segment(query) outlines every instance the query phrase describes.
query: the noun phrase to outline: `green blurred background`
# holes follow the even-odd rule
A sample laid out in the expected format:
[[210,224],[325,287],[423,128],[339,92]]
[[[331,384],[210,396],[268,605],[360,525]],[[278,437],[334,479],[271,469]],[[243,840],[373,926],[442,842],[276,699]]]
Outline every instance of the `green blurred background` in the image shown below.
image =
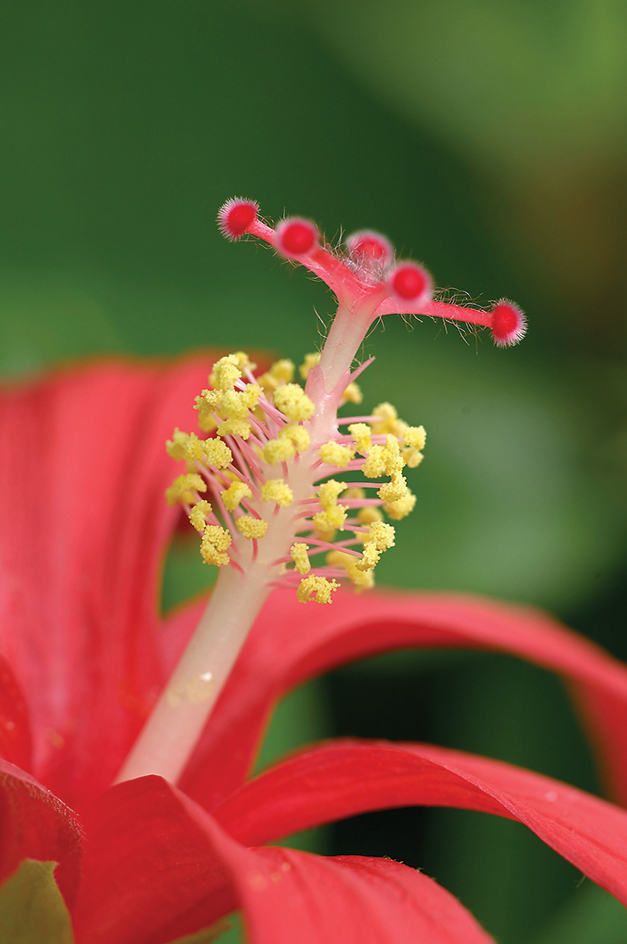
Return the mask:
[[[506,295],[529,313],[529,336],[517,349],[497,351],[486,336],[466,336],[428,320],[410,325],[392,317],[364,345],[378,359],[362,380],[367,405],[390,399],[404,418],[428,428],[427,460],[412,476],[418,509],[398,529],[398,548],[380,564],[380,582],[403,587],[473,591],[542,605],[626,658],[627,412],[625,291],[626,207],[627,4],[618,0],[390,0],[322,0],[306,5],[282,0],[184,3],[58,0],[6,0],[3,11],[0,279],[0,371],[9,379],[92,353],[172,354],[196,347],[268,348],[297,360],[318,342],[316,315],[330,314],[333,301],[323,287],[253,244],[228,245],[213,223],[218,206],[231,194],[255,198],[271,220],[287,212],[314,217],[330,239],[364,226],[384,231],[401,252],[426,263],[439,285],[484,302]],[[292,695],[273,723],[263,760],[309,739],[336,733],[432,741],[497,756],[599,791],[590,757],[563,692],[553,677],[510,659],[482,654],[416,653],[389,656],[346,668]],[[351,820],[308,841],[327,851],[391,856],[423,869],[457,894],[502,944],[617,944],[627,939],[626,914],[520,827],[473,813],[398,811]],[[164,606],[170,606],[206,581],[192,545],[179,538],[166,565]]]

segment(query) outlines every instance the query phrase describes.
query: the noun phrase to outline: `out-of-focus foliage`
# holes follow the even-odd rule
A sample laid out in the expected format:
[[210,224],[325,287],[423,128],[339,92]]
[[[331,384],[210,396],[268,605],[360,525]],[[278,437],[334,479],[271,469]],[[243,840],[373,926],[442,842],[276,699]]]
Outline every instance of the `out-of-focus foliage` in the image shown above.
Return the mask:
[[[627,404],[623,271],[627,246],[625,148],[627,6],[618,0],[445,0],[333,1],[294,5],[283,0],[185,3],[57,0],[10,1],[3,9],[2,148],[0,155],[0,369],[6,377],[24,376],[72,357],[115,352],[162,356],[198,346],[268,348],[296,360],[313,348],[333,303],[323,288],[257,246],[226,244],[214,225],[216,208],[230,195],[254,197],[274,220],[285,211],[314,217],[330,239],[364,226],[382,230],[402,252],[426,263],[441,287],[464,290],[481,302],[509,295],[529,312],[530,336],[514,351],[496,351],[485,337],[465,339],[428,321],[408,327],[391,318],[366,341],[364,353],[378,358],[362,380],[366,406],[389,398],[409,422],[424,423],[429,433],[425,463],[411,475],[418,509],[398,527],[398,547],[380,565],[382,583],[483,592],[550,606],[624,655]],[[430,739],[515,760],[594,789],[594,780],[563,697],[533,674],[492,657],[410,658],[403,656],[337,673],[330,684],[337,733]],[[518,831],[462,817],[418,826],[415,847],[402,825],[381,850],[371,837],[340,851],[396,855],[445,880],[505,944],[516,944],[536,932],[549,944],[605,909],[605,899],[587,897]],[[313,690],[278,717],[268,755],[324,730],[312,707],[321,690]],[[191,538],[178,541],[166,567],[166,606],[207,582]],[[536,925],[562,895],[573,913],[541,932]],[[386,704],[369,712],[373,692],[390,689]],[[394,715],[401,677],[410,694]]]

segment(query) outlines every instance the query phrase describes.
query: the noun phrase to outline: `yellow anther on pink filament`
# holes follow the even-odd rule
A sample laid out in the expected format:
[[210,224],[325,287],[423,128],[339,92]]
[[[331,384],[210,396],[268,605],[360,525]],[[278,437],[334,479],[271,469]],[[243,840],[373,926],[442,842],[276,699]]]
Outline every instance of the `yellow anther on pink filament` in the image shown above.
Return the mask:
[[167,502],[171,507],[180,501],[189,504],[194,503],[195,497],[194,492],[203,492],[207,490],[207,486],[205,482],[198,473],[186,473],[177,477],[169,488],[165,492]]
[[223,392],[221,408],[224,414],[229,417],[242,420],[246,418],[249,410],[254,409],[262,392],[259,385],[250,383],[246,385],[245,389],[241,391],[230,390]]
[[378,489],[377,494],[385,504],[392,504],[406,498],[409,492],[406,481],[403,475],[397,472],[393,472],[390,482],[385,483]]
[[268,527],[268,523],[264,520],[260,518],[256,518],[250,515],[243,515],[236,519],[236,528],[249,540],[256,539],[260,539],[264,537]]
[[231,535],[222,527],[218,525],[207,525],[204,531],[201,543],[200,553],[204,561],[208,564],[220,567],[230,563],[230,557],[225,553],[232,543]]
[[372,413],[374,420],[371,425],[373,434],[377,435],[389,433],[401,438],[407,425],[403,421],[398,419],[397,409],[387,402],[384,402],[375,407]]
[[299,453],[305,452],[310,444],[310,437],[308,432],[303,426],[296,423],[291,423],[284,427],[279,434],[279,439],[288,439],[293,443],[296,450]]
[[233,463],[233,456],[231,451],[227,445],[221,440],[216,438],[211,438],[204,441],[203,448],[205,460],[209,465],[219,469],[225,469]]
[[219,436],[224,436],[228,435],[239,436],[244,440],[248,440],[251,428],[250,423],[245,420],[234,418],[230,418],[218,426],[217,431]]
[[368,535],[364,537],[364,544],[367,545],[371,544],[381,551],[388,549],[394,546],[395,542],[395,531],[394,527],[380,520],[372,522],[369,529]]
[[288,383],[277,388],[273,396],[273,403],[287,418],[294,422],[299,422],[310,419],[313,415],[315,410],[314,404],[298,384]]
[[306,574],[311,570],[311,565],[308,554],[309,546],[305,543],[294,543],[290,549],[290,554],[295,565],[295,569],[302,575]]
[[364,423],[355,423],[348,426],[348,431],[353,438],[355,443],[355,451],[363,455],[367,455],[372,448],[371,433],[371,427]]
[[303,603],[310,602],[313,596],[316,603],[331,603],[331,593],[341,585],[334,580],[330,581],[323,577],[312,575],[303,579],[300,583],[297,592],[297,597],[298,601]]
[[188,434],[176,428],[173,434],[173,439],[166,442],[166,450],[169,456],[176,460],[185,460],[193,462],[198,461],[203,458],[203,441],[198,438],[194,433]]
[[263,457],[266,462],[270,464],[278,464],[291,460],[296,454],[296,450],[294,445],[291,440],[286,437],[279,437],[281,438],[271,440],[267,442],[263,449]]
[[232,511],[237,507],[244,498],[252,498],[252,492],[249,486],[240,480],[235,480],[228,489],[221,493],[222,500],[227,510]]
[[265,373],[258,378],[258,383],[262,388],[267,397],[271,397],[275,390],[281,385],[291,382],[294,376],[295,366],[291,360],[285,359],[281,359],[272,364],[270,370]]
[[388,517],[394,520],[400,520],[410,514],[414,507],[416,502],[416,496],[407,489],[407,494],[402,498],[396,501],[383,504],[383,508]]
[[351,447],[333,441],[329,441],[321,446],[319,450],[320,457],[324,463],[341,468],[345,468],[353,457],[354,453]]
[[363,568],[358,567],[360,559],[341,551],[331,551],[326,556],[326,560],[329,565],[343,569],[346,573],[351,582],[358,591],[365,589],[371,589],[374,585],[374,578],[373,569]]
[[313,525],[316,530],[325,534],[338,529],[343,531],[347,515],[345,506],[339,505],[334,505],[315,515],[312,520]]
[[189,520],[197,531],[202,534],[206,525],[206,517],[210,515],[212,511],[212,507],[210,503],[203,499],[198,502],[191,510],[189,514]]
[[403,441],[405,448],[402,449],[402,454],[408,467],[413,468],[417,467],[424,457],[422,451],[425,447],[426,439],[426,432],[423,425],[416,427],[407,427],[403,436]]
[[204,432],[209,432],[215,429],[218,424],[215,419],[214,415],[219,409],[221,402],[221,393],[218,391],[205,389],[200,396],[195,397],[195,404],[194,408],[198,411],[198,420],[199,426]]
[[282,479],[273,479],[268,481],[262,486],[261,493],[261,498],[263,502],[268,502],[272,501],[281,507],[286,508],[292,504],[293,500],[293,492],[289,485]]
[[320,505],[324,510],[336,505],[339,495],[346,491],[346,484],[332,479],[322,484],[318,490],[319,501]]

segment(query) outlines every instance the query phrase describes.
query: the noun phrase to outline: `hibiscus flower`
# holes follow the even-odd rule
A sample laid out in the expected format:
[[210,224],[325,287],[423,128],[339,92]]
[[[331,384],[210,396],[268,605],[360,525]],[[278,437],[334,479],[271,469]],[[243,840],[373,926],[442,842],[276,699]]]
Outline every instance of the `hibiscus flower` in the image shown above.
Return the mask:
[[[0,461],[0,727],[2,819],[0,877],[10,891],[24,860],[57,863],[54,874],[78,944],[164,944],[212,925],[235,908],[242,907],[253,944],[304,942],[489,942],[490,938],[459,903],[426,875],[391,860],[348,856],[325,858],[267,844],[299,830],[369,810],[417,804],[471,808],[518,820],[623,903],[627,903],[627,813],[617,806],[555,781],[502,763],[432,746],[343,740],[311,747],[250,780],[249,774],[268,715],[281,694],[308,678],[362,656],[406,646],[466,647],[509,652],[566,677],[597,746],[611,792],[623,804],[627,798],[627,669],[604,652],[535,611],[452,595],[333,591],[332,605],[304,605],[296,592],[311,571],[297,571],[298,552],[273,591],[263,592],[255,621],[219,692],[189,702],[213,709],[171,777],[150,768],[170,763],[167,752],[148,755],[155,709],[172,690],[182,699],[179,668],[206,606],[196,601],[163,620],[158,611],[159,567],[181,511],[162,500],[173,470],[162,443],[181,423],[191,428],[199,413],[191,408],[215,358],[200,355],[171,364],[94,363],[2,392],[0,426],[4,447]],[[521,331],[520,313],[508,302],[491,314],[434,308],[428,275],[419,267],[391,262],[386,242],[374,234],[359,234],[348,247],[350,265],[321,246],[313,225],[298,219],[271,230],[259,221],[254,203],[236,200],[221,216],[229,236],[252,232],[329,279],[349,310],[344,265],[355,277],[353,288],[371,309],[363,321],[398,308],[483,320],[500,340]],[[231,549],[232,561],[244,570],[262,557],[263,536]],[[347,349],[330,391],[338,402],[350,379],[351,351]],[[201,531],[218,527],[200,495],[182,492],[184,504],[204,511]],[[390,507],[394,500],[355,498],[348,509]],[[311,569],[330,585],[351,568]],[[254,494],[231,516],[255,518]],[[310,364],[313,394],[322,375]],[[55,939],[67,941],[69,924]]]

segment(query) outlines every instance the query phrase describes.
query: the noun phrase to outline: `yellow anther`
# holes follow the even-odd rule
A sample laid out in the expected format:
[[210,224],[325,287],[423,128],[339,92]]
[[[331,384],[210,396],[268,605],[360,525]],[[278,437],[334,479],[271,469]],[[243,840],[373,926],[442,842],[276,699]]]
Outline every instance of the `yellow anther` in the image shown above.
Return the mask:
[[189,517],[191,523],[198,532],[203,533],[206,523],[205,518],[212,513],[212,507],[210,503],[203,499],[198,502],[191,510]]
[[253,371],[256,369],[257,365],[250,360],[246,352],[242,351],[237,351],[230,357],[234,357],[236,365],[241,371]]
[[416,502],[416,496],[407,489],[407,495],[397,501],[384,504],[384,510],[391,520],[400,520],[410,514],[414,507]]
[[280,385],[291,382],[294,374],[295,366],[291,360],[283,359],[272,364],[270,370],[259,377],[258,381],[267,396],[270,396]]
[[295,568],[299,573],[303,575],[309,572],[311,568],[311,564],[308,555],[309,546],[305,543],[294,543],[290,549],[290,555],[295,564]]
[[361,524],[370,524],[382,520],[382,514],[379,508],[375,506],[367,506],[367,507],[360,509],[357,514],[357,518]]
[[231,544],[231,536],[225,529],[218,525],[207,525],[204,531],[200,551],[202,557],[205,562],[219,567],[230,563],[230,558],[225,552]]
[[[188,458],[186,446],[191,436],[175,427],[172,440],[166,440],[166,451],[169,456],[177,461]],[[197,437],[193,437],[197,440]]]
[[268,528],[268,524],[265,520],[248,515],[243,515],[236,519],[236,526],[241,533],[249,540],[254,539],[260,539],[264,537]]
[[399,442],[396,436],[389,434],[386,437],[387,443],[384,449],[384,454],[386,465],[385,473],[391,475],[401,471],[405,464],[403,457],[401,456]]
[[209,377],[209,382],[213,388],[223,393],[232,389],[236,381],[241,378],[242,374],[238,366],[240,359],[237,354],[233,354],[220,358],[214,365],[213,370]]
[[365,544],[362,556],[360,560],[356,565],[359,570],[372,570],[379,561],[382,552],[373,544]]
[[216,428],[217,424],[213,415],[219,408],[221,403],[221,395],[219,391],[211,390],[203,390],[201,395],[195,398],[195,404],[194,408],[198,411],[198,423],[201,429],[208,432]]
[[368,456],[362,467],[362,471],[365,476],[369,478],[377,478],[385,474],[386,466],[386,458],[383,447],[379,445],[373,445],[370,449]]
[[353,457],[354,453],[351,447],[343,445],[333,441],[329,441],[321,446],[319,451],[320,457],[324,463],[341,468],[345,468]]
[[233,461],[233,456],[231,451],[227,445],[221,440],[217,438],[208,438],[203,444],[204,458],[209,465],[219,469],[226,469]]
[[299,370],[300,375],[303,380],[307,380],[310,370],[320,362],[320,353],[310,353],[305,355],[304,363],[300,365]]
[[340,567],[345,570],[347,575],[358,591],[365,589],[371,589],[374,585],[374,575],[372,569],[359,569],[359,559],[342,551],[333,551],[326,555],[326,560],[329,565]]
[[249,486],[240,480],[233,482],[231,486],[221,494],[222,500],[227,510],[232,511],[239,505],[243,498],[252,498],[252,492]]
[[203,492],[207,490],[207,486],[205,482],[198,473],[186,473],[177,477],[165,493],[168,505],[172,506],[181,501],[185,503],[192,504],[195,500],[194,492]]
[[288,383],[277,388],[273,396],[274,405],[286,415],[292,422],[298,422],[306,420],[312,417],[315,410],[314,404],[298,384]]
[[355,442],[355,447],[356,451],[364,455],[368,453],[372,447],[371,434],[371,429],[366,423],[355,423],[348,426],[348,430]]
[[270,464],[276,464],[287,461],[295,457],[296,452],[296,448],[290,439],[286,438],[272,439],[263,447],[263,456],[265,461]]
[[336,505],[338,496],[345,491],[346,487],[345,483],[334,480],[328,480],[319,487],[318,492],[320,505],[324,510]]
[[377,492],[378,496],[387,504],[391,504],[399,501],[406,497],[409,492],[406,481],[403,475],[399,473],[392,473],[391,481],[384,484]]
[[334,580],[328,581],[326,578],[318,576],[311,576],[305,578],[301,581],[297,590],[297,596],[298,602],[305,603],[311,600],[312,596],[317,603],[331,603],[331,593],[340,587],[338,582]]
[[294,423],[286,425],[280,432],[278,437],[281,439],[287,438],[293,443],[298,453],[306,451],[310,444],[310,436],[308,432],[303,426]]
[[244,420],[236,418],[230,418],[218,426],[218,435],[221,436],[231,435],[238,436],[245,440],[249,438],[251,429],[250,425],[251,424]]
[[321,532],[328,532],[337,529],[344,531],[344,524],[346,520],[346,507],[341,505],[334,505],[315,515],[312,520],[314,528]]
[[346,388],[341,398],[340,405],[341,406],[349,402],[355,404],[360,404],[364,398],[360,386],[355,382],[350,382]]
[[290,487],[285,483],[283,479],[275,479],[266,481],[261,490],[261,497],[262,501],[267,502],[273,501],[278,505],[284,508],[289,507],[293,500],[293,493]]
[[393,526],[379,520],[373,522],[370,527],[368,535],[364,537],[364,545],[373,545],[380,551],[388,549],[394,546],[395,542],[395,530]]
[[421,450],[424,449],[426,441],[426,432],[423,426],[417,427],[408,427],[405,431],[403,438],[403,442],[405,447],[402,451],[404,457],[407,465],[411,468],[417,467],[424,457]]
[[222,410],[230,417],[241,419],[246,419],[248,411],[254,409],[261,394],[261,387],[256,384],[248,384],[243,391],[228,390],[224,392],[222,396]]
[[383,402],[373,409],[372,414],[375,419],[371,422],[373,434],[378,434],[394,432],[396,422],[398,419],[398,414],[396,408],[392,406],[389,402]]
[[344,499],[365,499],[366,495],[365,490],[356,486],[351,488],[347,489],[344,495]]

